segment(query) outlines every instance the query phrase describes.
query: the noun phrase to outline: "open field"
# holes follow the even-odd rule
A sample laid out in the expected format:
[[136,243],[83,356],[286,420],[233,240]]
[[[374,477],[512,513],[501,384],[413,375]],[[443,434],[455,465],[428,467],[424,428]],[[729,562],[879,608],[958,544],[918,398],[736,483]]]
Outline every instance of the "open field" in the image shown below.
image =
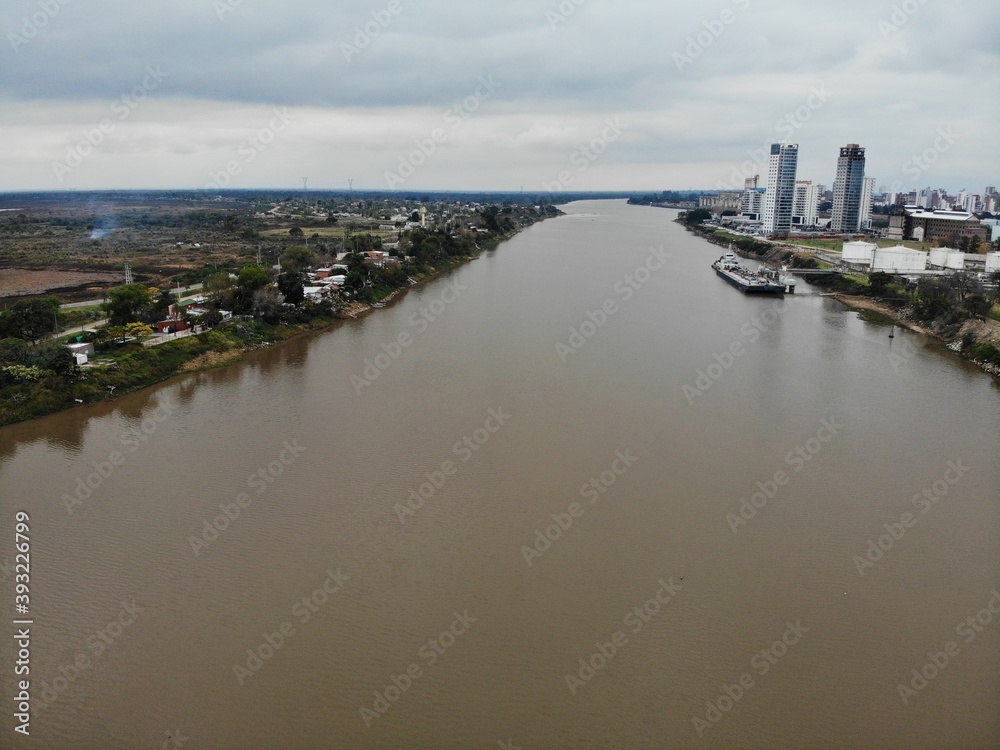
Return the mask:
[[[395,228],[391,231],[378,229],[378,225],[360,224],[356,227],[336,226],[308,227],[303,229],[304,237],[297,240],[301,242],[305,239],[311,239],[315,234],[324,239],[342,239],[351,234],[369,234],[384,238],[397,235],[400,230]],[[269,229],[260,232],[261,237],[291,239],[287,228]]]
[[101,295],[108,285],[121,284],[124,278],[122,274],[91,272],[52,270],[32,270],[16,268],[0,268],[0,299],[42,295],[53,293],[78,292],[89,292],[96,297]]

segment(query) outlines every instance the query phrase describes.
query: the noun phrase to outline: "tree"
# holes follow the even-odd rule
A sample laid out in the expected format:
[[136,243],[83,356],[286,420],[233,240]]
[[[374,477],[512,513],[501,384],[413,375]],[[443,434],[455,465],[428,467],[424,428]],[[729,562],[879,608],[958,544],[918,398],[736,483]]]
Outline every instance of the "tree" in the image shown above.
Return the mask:
[[349,270],[345,277],[344,289],[351,292],[358,292],[364,287],[366,278],[364,272],[357,268]]
[[486,207],[482,212],[483,220],[488,231],[495,233],[502,233],[503,230],[498,218],[499,210],[496,205]]
[[282,269],[300,273],[311,267],[315,261],[315,253],[307,247],[301,246],[294,246],[287,249],[282,255],[280,261]]
[[233,281],[228,272],[222,271],[211,274],[207,277],[203,284],[203,290],[207,293],[214,294],[223,292],[233,286]]
[[711,219],[712,213],[706,209],[693,209],[682,214],[682,218],[685,223],[693,226],[700,225],[703,221]]
[[252,311],[254,295],[270,283],[270,279],[265,269],[261,266],[251,265],[242,269],[238,275],[234,297],[235,308],[242,312]]
[[213,328],[223,321],[222,313],[217,310],[210,310],[201,317],[201,321],[204,326],[211,328]]
[[266,286],[255,291],[252,298],[252,308],[253,314],[268,323],[276,323],[281,309],[281,300],[278,291],[272,286]]
[[166,319],[169,315],[170,307],[178,301],[174,295],[169,289],[161,289],[152,303],[146,316],[150,322],[154,322]]
[[101,305],[108,315],[111,325],[120,326],[138,320],[151,303],[152,297],[150,289],[145,284],[127,284],[111,289],[108,294],[109,300]]
[[983,295],[974,294],[976,295],[970,295],[965,299],[964,304],[966,308],[971,314],[982,317],[987,316],[992,308],[992,302]]
[[9,313],[4,316],[4,326],[8,335],[23,339],[34,343],[56,330],[56,318],[59,308],[59,300],[55,297],[48,297],[43,299],[23,300],[16,302]]
[[75,361],[68,348],[55,341],[44,341],[32,349],[28,364],[63,375],[72,373],[75,367]]
[[0,339],[0,365],[15,364],[22,365],[27,363],[30,353],[30,348],[28,343],[22,339],[12,337]]
[[141,338],[153,335],[153,329],[145,323],[134,322],[126,325],[125,330],[126,335],[136,338]]
[[993,286],[992,293],[991,295],[994,302],[1000,302],[1000,271],[994,271],[990,274],[989,279]]
[[959,300],[965,300],[968,295],[972,290],[974,280],[972,276],[965,272],[956,272],[949,280],[952,288],[957,292]]
[[299,238],[305,234],[302,229],[298,227],[294,227],[289,230],[289,236]]
[[884,272],[875,272],[870,275],[869,279],[871,291],[874,296],[882,296],[886,290],[892,278],[891,275]]
[[293,269],[289,269],[282,272],[277,281],[277,285],[278,289],[284,297],[285,302],[291,304],[300,304],[304,299],[304,285],[303,274],[299,271]]
[[266,271],[262,266],[256,265],[250,265],[242,269],[238,275],[236,284],[238,289],[250,292],[257,291],[270,283],[270,279]]

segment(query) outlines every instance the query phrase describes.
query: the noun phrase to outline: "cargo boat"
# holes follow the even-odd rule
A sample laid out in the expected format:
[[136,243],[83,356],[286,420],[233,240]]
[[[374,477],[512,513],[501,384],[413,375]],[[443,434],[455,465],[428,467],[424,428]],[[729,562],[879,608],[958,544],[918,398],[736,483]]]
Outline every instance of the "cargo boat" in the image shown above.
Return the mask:
[[787,291],[794,291],[794,282],[773,272],[767,275],[749,270],[741,266],[736,255],[730,250],[711,265],[718,275],[746,294],[783,294]]

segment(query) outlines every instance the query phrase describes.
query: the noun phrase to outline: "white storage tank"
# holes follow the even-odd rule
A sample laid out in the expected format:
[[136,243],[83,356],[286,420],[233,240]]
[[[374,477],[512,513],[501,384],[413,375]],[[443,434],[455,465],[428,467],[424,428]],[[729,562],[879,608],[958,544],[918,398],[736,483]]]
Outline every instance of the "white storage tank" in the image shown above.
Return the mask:
[[949,270],[964,270],[966,257],[965,253],[960,251],[953,251],[948,254],[945,265],[945,268]]
[[897,273],[927,270],[928,252],[914,250],[900,245],[888,248],[876,250],[872,270]]
[[935,248],[930,251],[929,256],[929,266],[933,268],[944,268],[947,262],[948,256],[953,250],[949,248]]
[[843,246],[842,255],[842,259],[846,264],[867,265],[871,265],[877,247],[874,243],[870,243],[861,241],[845,242]]

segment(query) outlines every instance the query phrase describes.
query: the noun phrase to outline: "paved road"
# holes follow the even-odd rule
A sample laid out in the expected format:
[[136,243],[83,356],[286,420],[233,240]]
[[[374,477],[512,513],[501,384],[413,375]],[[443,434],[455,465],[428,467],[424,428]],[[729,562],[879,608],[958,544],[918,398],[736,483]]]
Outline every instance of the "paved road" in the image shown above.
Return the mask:
[[108,323],[107,318],[89,323],[59,332],[52,334],[51,338],[62,338],[71,336],[80,333],[85,330],[92,330],[105,325]]
[[[63,304],[59,307],[63,309],[77,308],[98,305],[105,301],[103,299],[93,300]],[[202,289],[203,284],[197,284],[192,286],[180,289],[182,295],[188,292]],[[176,293],[176,290],[170,290],[172,291]]]

